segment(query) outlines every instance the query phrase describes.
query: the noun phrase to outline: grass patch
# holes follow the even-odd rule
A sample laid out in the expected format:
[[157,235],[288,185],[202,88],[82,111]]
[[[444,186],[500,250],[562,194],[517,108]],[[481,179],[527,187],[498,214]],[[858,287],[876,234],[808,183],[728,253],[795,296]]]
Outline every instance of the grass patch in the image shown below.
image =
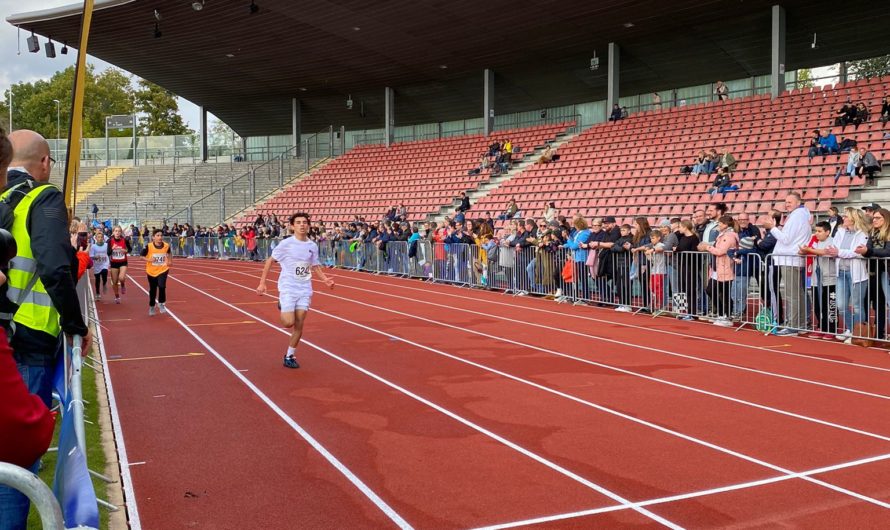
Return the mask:
[[[97,393],[96,372],[84,363],[81,374],[82,380],[82,392],[84,401],[85,427],[85,433],[87,449],[87,461],[90,469],[104,474],[105,470],[106,460],[101,443],[101,435],[99,423],[99,401]],[[54,451],[44,454],[42,468],[39,473],[40,478],[51,488],[53,481],[58,454]],[[39,514],[32,504],[28,522],[28,530],[42,530]],[[91,477],[97,498],[107,499],[105,482],[95,477]],[[109,522],[109,510],[99,507],[100,528],[108,528]],[[58,447],[58,438],[61,426],[59,417],[58,419],[51,447]]]

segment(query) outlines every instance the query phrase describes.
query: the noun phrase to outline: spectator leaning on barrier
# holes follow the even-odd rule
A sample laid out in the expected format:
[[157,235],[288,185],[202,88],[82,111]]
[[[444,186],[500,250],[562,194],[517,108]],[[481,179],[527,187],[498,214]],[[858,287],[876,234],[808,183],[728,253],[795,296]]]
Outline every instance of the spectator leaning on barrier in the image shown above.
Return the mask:
[[838,331],[837,300],[836,292],[837,278],[837,268],[833,259],[827,256],[827,248],[835,246],[831,234],[832,229],[829,223],[825,221],[816,223],[813,237],[809,245],[800,248],[800,254],[805,255],[817,256],[808,263],[811,279],[811,284],[814,290],[814,316],[818,320],[819,332],[811,334],[812,338],[833,339]]
[[734,263],[729,254],[738,248],[739,242],[738,234],[734,231],[735,222],[732,217],[724,214],[718,220],[718,236],[714,245],[708,247],[707,251],[716,257],[712,265],[714,281],[711,285],[713,289],[712,296],[715,300],[715,305],[717,317],[713,324],[724,327],[731,327],[732,323],[730,319],[731,314],[730,299],[732,282],[735,276]]
[[868,235],[871,229],[863,211],[848,207],[844,209],[843,226],[839,228],[833,245],[827,248],[826,255],[835,258],[838,281],[837,286],[837,294],[838,304],[844,316],[843,320],[845,332],[837,337],[840,340],[849,340],[853,334],[857,325],[862,322],[868,323],[865,303],[869,277],[867,262],[862,258],[862,254],[856,252],[856,248],[867,247]]
[[872,224],[866,245],[853,249],[856,253],[866,258],[873,258],[869,268],[869,298],[875,308],[876,322],[876,331],[875,338],[885,340],[887,319],[886,310],[886,304],[890,297],[890,279],[888,275],[890,268],[890,237],[890,211],[883,208],[876,208],[871,213],[871,220]]
[[782,228],[777,227],[773,219],[767,216],[762,225],[775,237],[777,242],[773,254],[773,264],[778,267],[781,280],[781,295],[785,308],[784,328],[775,331],[779,335],[795,335],[806,326],[806,296],[803,273],[804,264],[798,254],[799,248],[809,241],[811,234],[811,214],[802,202],[799,193],[793,192],[786,195],[785,204],[788,219]]

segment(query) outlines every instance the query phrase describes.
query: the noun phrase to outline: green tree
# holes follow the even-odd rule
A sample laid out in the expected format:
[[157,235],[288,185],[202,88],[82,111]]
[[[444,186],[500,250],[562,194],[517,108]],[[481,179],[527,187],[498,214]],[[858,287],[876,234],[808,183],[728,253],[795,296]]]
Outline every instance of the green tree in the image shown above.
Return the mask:
[[194,132],[186,126],[179,112],[175,94],[155,84],[145,80],[140,80],[135,94],[136,106],[139,113],[139,129],[141,135],[188,135]]
[[[57,134],[57,120],[60,135],[66,138],[69,126],[74,75],[74,67],[72,66],[54,74],[50,79],[12,85],[13,97],[13,124],[16,129],[26,128],[34,130],[48,138],[55,138]],[[105,117],[112,114],[130,114],[133,110],[130,81],[126,74],[119,70],[111,68],[97,75],[93,66],[88,64],[85,74],[85,83],[83,132],[85,137],[103,137],[105,133]],[[0,122],[8,129],[8,114],[9,88],[4,94]],[[111,136],[129,136],[131,131],[110,131]],[[54,100],[59,100],[58,107]]]
[[890,55],[886,55],[878,57],[856,61],[850,61],[848,64],[848,72],[853,79],[860,79],[864,78],[869,79],[876,78],[890,74]]
[[812,73],[811,69],[804,68],[797,71],[797,79],[796,88],[811,88],[814,86],[814,82],[812,79]]
[[208,142],[211,155],[223,155],[231,151],[232,146],[240,145],[240,136],[235,133],[227,124],[218,119],[213,122],[210,128],[208,136]]

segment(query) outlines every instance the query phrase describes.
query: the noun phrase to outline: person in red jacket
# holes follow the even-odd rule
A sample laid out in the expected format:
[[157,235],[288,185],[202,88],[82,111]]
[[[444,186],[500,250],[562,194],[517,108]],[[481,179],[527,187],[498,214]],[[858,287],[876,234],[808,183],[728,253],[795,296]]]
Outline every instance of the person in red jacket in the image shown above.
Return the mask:
[[[29,393],[15,362],[5,331],[0,327],[0,405],[0,462],[7,462],[27,469],[36,474],[40,458],[47,450],[52,439],[55,423],[55,416],[38,396]],[[25,528],[30,504],[28,498],[20,492],[5,486],[0,486],[0,528]],[[0,273],[0,286],[6,281],[6,276]]]

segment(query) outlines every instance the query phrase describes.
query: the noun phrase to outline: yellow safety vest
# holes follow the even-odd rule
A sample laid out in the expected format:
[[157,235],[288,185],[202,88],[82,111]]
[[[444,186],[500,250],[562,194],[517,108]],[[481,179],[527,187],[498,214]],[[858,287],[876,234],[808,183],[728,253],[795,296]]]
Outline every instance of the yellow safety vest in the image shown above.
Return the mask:
[[[34,200],[42,193],[51,189],[59,190],[55,186],[46,184],[33,188],[21,199],[14,209],[14,219],[11,231],[17,245],[17,255],[10,261],[8,277],[8,287],[7,296],[9,300],[18,306],[12,320],[16,323],[57,337],[61,333],[60,316],[37,273],[37,263],[32,254],[30,234],[27,229],[27,219]],[[27,184],[23,183],[5,192],[0,199],[6,199],[9,195]]]

